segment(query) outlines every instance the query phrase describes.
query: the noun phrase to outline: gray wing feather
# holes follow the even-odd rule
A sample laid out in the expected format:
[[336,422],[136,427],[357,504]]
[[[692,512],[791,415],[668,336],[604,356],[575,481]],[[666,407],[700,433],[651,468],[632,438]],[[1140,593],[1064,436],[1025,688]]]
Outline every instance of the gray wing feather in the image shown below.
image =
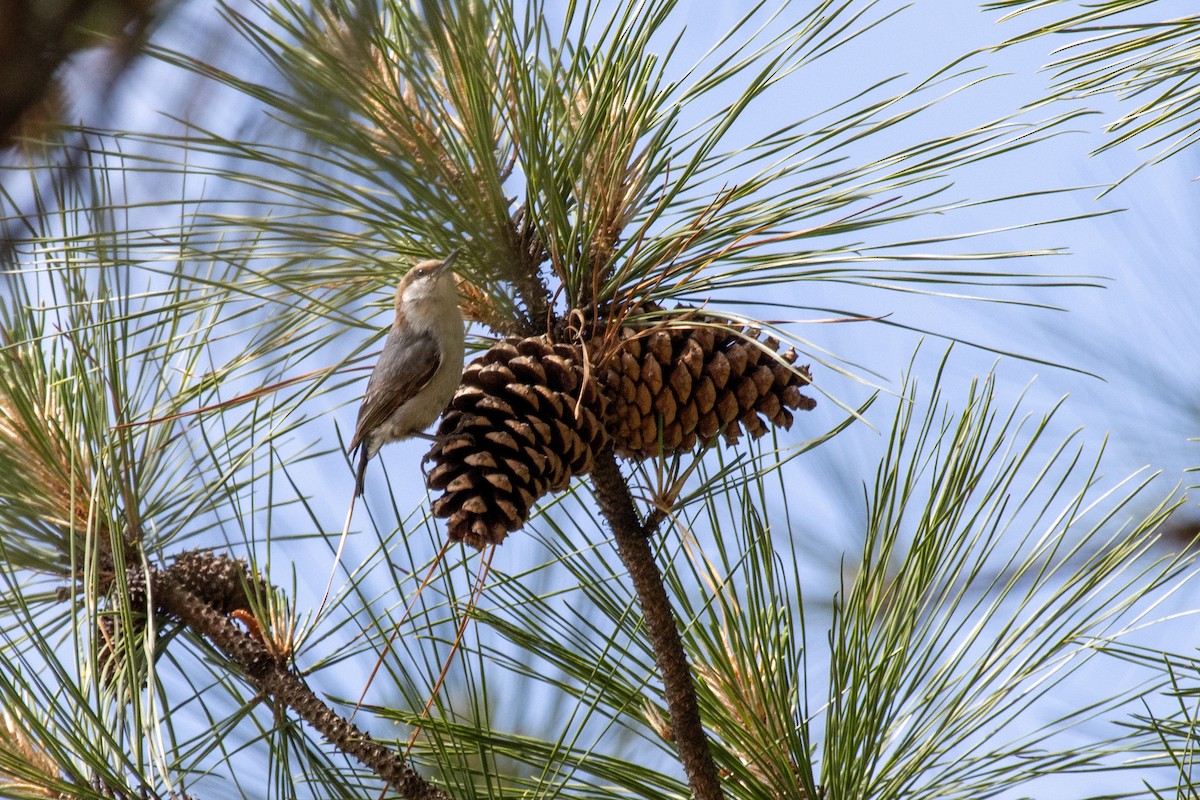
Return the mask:
[[369,381],[359,413],[355,432],[351,445],[351,451],[360,446],[369,447],[365,440],[371,431],[383,424],[404,401],[419,392],[432,378],[441,362],[441,352],[435,339],[430,334],[423,334],[410,341],[408,352],[402,357],[396,351],[400,345],[397,333],[393,328],[388,334],[383,350]]

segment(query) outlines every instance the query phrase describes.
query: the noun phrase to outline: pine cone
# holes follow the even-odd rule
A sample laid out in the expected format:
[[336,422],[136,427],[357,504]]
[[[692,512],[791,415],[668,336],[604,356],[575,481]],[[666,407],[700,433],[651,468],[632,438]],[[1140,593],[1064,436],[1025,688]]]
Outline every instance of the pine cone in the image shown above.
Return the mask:
[[[768,423],[788,429],[794,420],[791,410],[811,410],[816,401],[800,393],[800,388],[812,381],[807,367],[791,368],[798,356],[792,348],[778,354],[779,342],[773,338],[760,339],[757,330],[707,321],[704,326],[663,328],[640,331],[631,327],[622,327],[615,345],[609,343],[608,352],[598,358],[597,380],[611,399],[606,420],[618,456],[640,459],[685,452],[710,442],[722,430],[727,443],[736,443],[743,430],[755,439],[768,432]],[[591,348],[595,352],[603,348],[598,339]]]
[[168,569],[181,585],[219,613],[227,615],[236,610],[250,609],[253,604],[247,591],[259,596],[265,595],[271,587],[262,577],[251,572],[245,559],[205,550],[194,549],[180,553]]
[[527,521],[532,504],[545,494],[565,489],[573,477],[590,472],[595,454],[609,442],[602,420],[608,403],[592,377],[585,375],[580,347],[553,342],[544,336],[523,339],[509,338],[498,343],[466,367],[461,384],[440,423],[435,444],[426,458],[435,462],[427,477],[430,488],[445,492],[431,505],[434,516],[449,519],[449,538],[480,548],[499,542]]
[[756,439],[767,432],[768,424],[790,428],[793,409],[812,409],[816,402],[799,392],[811,380],[807,367],[791,368],[797,356],[792,349],[778,354],[779,342],[725,321],[705,317],[703,325],[650,329],[623,328],[614,336],[603,337],[593,325],[586,365],[582,346],[553,342],[548,336],[502,340],[469,365],[437,431],[437,439],[426,458],[434,463],[427,476],[430,488],[444,493],[432,503],[433,515],[447,519],[450,538],[479,548],[498,543],[527,521],[532,505],[545,494],[565,489],[573,478],[590,472],[596,454],[611,442],[620,456],[641,459],[683,452],[711,442],[722,431],[727,441],[735,442],[744,431]]
[[[166,570],[173,575],[180,585],[219,613],[225,615],[252,606],[247,591],[263,594],[270,586],[262,577],[251,573],[245,560],[204,550],[189,550],[180,553]],[[116,611],[116,600],[111,598],[107,601],[110,611],[99,618],[98,659],[104,680],[112,680],[124,657],[127,638],[121,628],[122,615]],[[150,609],[147,575],[140,564],[128,568],[125,573],[132,632],[131,642],[142,636],[151,613],[160,614],[162,609]],[[140,659],[141,647],[132,654]],[[115,581],[112,591],[116,591]]]
[[[147,606],[148,594],[145,574],[140,565],[126,570],[126,584],[131,632],[127,634],[123,626],[125,616],[118,608],[117,600],[113,597],[106,599],[107,610],[97,618],[98,634],[96,639],[97,661],[101,678],[106,684],[115,680],[126,659],[132,657],[137,663],[142,660],[143,650],[137,645],[144,634],[149,613]],[[126,645],[132,642],[134,646],[131,652]],[[115,581],[111,591],[116,591]]]

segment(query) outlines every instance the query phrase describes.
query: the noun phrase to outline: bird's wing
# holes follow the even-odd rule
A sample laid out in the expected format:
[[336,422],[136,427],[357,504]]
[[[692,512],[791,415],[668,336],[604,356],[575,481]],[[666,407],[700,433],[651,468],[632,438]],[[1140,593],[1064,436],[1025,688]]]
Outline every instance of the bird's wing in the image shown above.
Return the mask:
[[389,333],[379,360],[369,380],[357,421],[355,433],[351,443],[351,451],[361,445],[366,446],[365,440],[368,434],[383,423],[403,402],[417,393],[430,381],[441,363],[441,352],[435,339],[429,334],[419,335],[404,357],[387,357],[391,348],[395,347],[395,330]]

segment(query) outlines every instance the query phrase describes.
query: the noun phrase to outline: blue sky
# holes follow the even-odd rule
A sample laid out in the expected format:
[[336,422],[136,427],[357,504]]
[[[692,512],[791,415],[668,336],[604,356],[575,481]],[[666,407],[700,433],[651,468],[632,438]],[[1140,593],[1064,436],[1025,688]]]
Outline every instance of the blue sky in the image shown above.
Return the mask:
[[[1200,462],[1190,436],[1200,436],[1197,370],[1194,361],[1200,282],[1194,279],[1200,248],[1195,225],[1200,158],[1188,153],[1141,171],[1100,200],[1095,188],[1002,207],[987,205],[920,221],[905,236],[981,230],[1124,208],[1123,213],[996,234],[980,241],[988,250],[1067,247],[1071,253],[1030,264],[1030,271],[1102,276],[1104,289],[1005,290],[1005,299],[1057,305],[1061,311],[887,293],[841,295],[834,286],[806,284],[795,291],[828,293],[796,301],[821,307],[857,303],[856,311],[1076,368],[1079,372],[997,355],[985,349],[956,348],[948,385],[962,392],[971,378],[997,368],[1005,399],[1026,393],[1028,410],[1038,414],[1069,393],[1056,424],[1061,435],[1083,425],[1094,449],[1108,436],[1107,476],[1113,479],[1144,467],[1163,470],[1166,485],[1190,479],[1183,470]],[[906,73],[910,83],[939,69],[968,50],[990,46],[1023,29],[1020,21],[997,26],[994,17],[958,0],[918,2],[844,50],[797,75],[777,92],[777,114],[823,108],[888,75]],[[1073,132],[1023,152],[957,173],[949,195],[969,201],[1026,190],[1032,185],[1047,189],[1110,184],[1147,156],[1127,146],[1093,159],[1087,154],[1104,140],[1100,127],[1116,106],[1102,98],[1101,115],[1077,120]],[[822,531],[814,549],[827,551],[827,567],[855,549],[862,508],[846,504],[860,497],[887,438],[861,425],[790,468],[792,479],[804,487],[813,513],[808,527]],[[1038,69],[1048,58],[1048,42],[1040,41],[1014,49],[979,55],[980,64],[1007,75],[965,93],[867,147],[846,151],[849,159],[948,131],[1008,113],[1043,96],[1049,77]],[[897,391],[922,335],[897,328],[868,324],[800,325],[798,334],[871,372],[883,388]],[[165,125],[159,113],[182,95],[157,92],[160,66],[139,69],[120,101],[132,127]],[[415,442],[389,446],[382,454],[401,508],[417,508],[425,498],[411,472],[428,445]],[[738,3],[692,4],[681,16],[689,27],[683,56],[733,23]],[[324,443],[332,445],[335,422],[344,435],[352,428],[357,402],[349,390],[324,413]],[[210,125],[240,127],[243,118],[206,96],[188,109]],[[797,441],[835,424],[839,415],[827,401],[812,418],[802,417],[789,435]],[[196,24],[210,21],[196,2],[163,32],[166,37],[193,35]],[[332,456],[307,476],[350,492],[351,470],[339,475]],[[937,364],[946,342],[926,336],[914,371],[920,376]],[[829,377],[829,389],[850,403],[860,402],[871,389],[859,382]],[[205,43],[198,50],[234,64],[247,64],[234,39],[227,48]],[[374,461],[369,468],[368,503],[381,505],[382,467]],[[766,109],[743,119],[748,137],[776,121]],[[498,556],[513,573],[524,558],[512,539]],[[1158,2],[1146,12],[1165,17],[1188,10],[1186,3]],[[341,530],[340,499],[323,511],[328,530]],[[323,589],[328,551],[320,546],[312,560],[319,563]],[[880,2],[871,14],[881,16],[902,5]],[[886,425],[891,404],[881,404],[877,422]]]

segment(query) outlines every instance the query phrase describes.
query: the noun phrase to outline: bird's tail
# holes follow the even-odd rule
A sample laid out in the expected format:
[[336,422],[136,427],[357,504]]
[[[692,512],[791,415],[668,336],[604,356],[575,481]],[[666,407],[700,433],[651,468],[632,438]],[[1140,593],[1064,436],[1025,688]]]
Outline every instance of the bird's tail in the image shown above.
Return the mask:
[[360,442],[356,448],[359,454],[359,459],[356,473],[355,492],[355,496],[363,496],[365,488],[365,474],[369,457],[369,449],[366,445],[366,442]]

